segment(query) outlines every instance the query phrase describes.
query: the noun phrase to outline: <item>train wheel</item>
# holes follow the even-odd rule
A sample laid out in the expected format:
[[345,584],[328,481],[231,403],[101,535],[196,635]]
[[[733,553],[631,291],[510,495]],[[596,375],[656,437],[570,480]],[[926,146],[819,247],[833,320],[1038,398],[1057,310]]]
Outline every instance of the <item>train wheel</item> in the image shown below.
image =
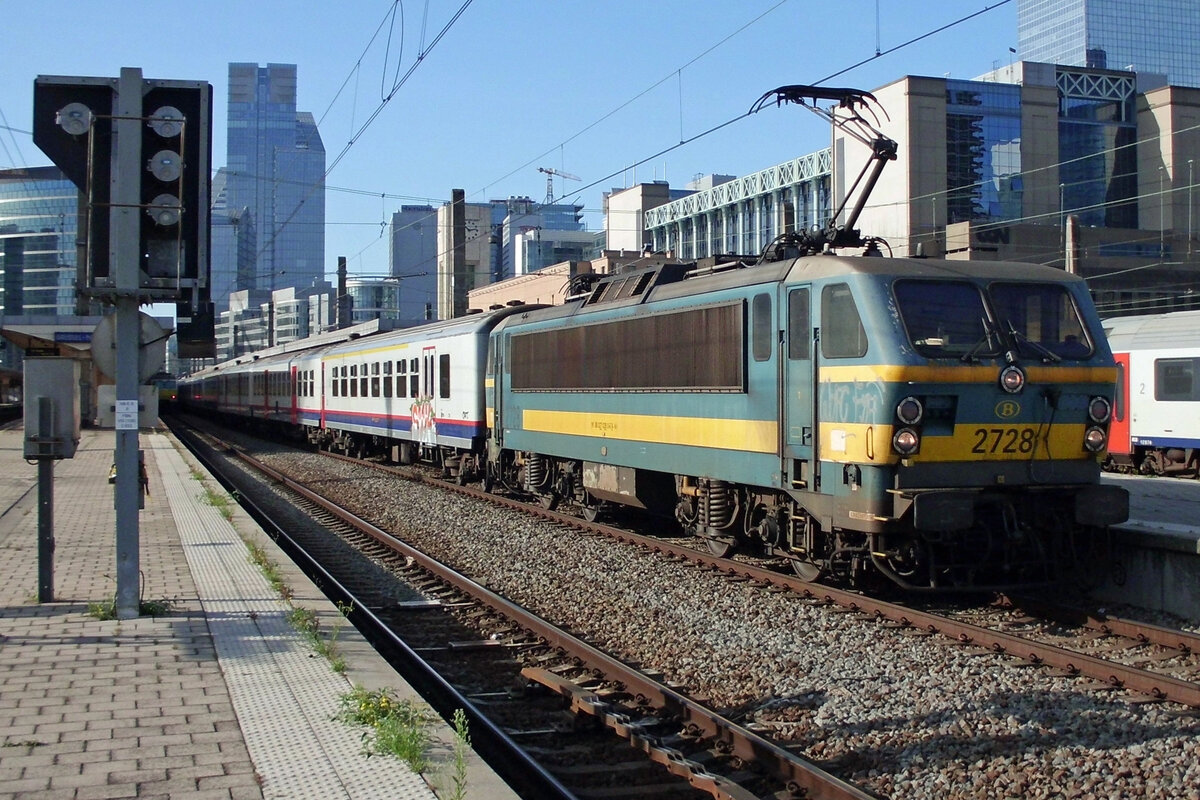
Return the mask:
[[555,510],[559,503],[559,499],[557,495],[552,493],[547,494],[541,494],[537,495],[540,506],[545,509],[551,511]]
[[735,543],[733,540],[706,536],[704,538],[711,554],[716,557],[721,558],[727,557],[734,549]]
[[822,566],[811,561],[792,558],[790,560],[794,573],[802,580],[806,582],[814,582],[818,580],[822,573]]
[[597,501],[589,495],[585,494],[585,498],[580,504],[580,511],[582,518],[589,522],[595,522],[599,517],[604,509],[605,504],[601,501]]

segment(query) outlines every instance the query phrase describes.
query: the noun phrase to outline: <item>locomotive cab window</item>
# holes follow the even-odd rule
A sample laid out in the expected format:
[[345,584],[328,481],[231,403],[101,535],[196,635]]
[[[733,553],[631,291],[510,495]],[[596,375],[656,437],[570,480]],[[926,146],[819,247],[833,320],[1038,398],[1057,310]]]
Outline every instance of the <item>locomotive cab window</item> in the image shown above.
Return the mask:
[[1088,358],[1093,352],[1093,347],[1071,297],[1064,286],[1057,284],[996,283],[989,286],[989,292],[1002,334],[1012,339],[1011,344],[1022,357],[1048,360]]
[[929,358],[960,358],[968,360],[974,357],[998,355],[1001,341],[990,324],[980,289],[974,284],[964,281],[898,280],[892,287],[901,319],[911,344],[918,353]]
[[824,358],[852,358],[865,356],[867,349],[867,337],[855,302],[849,286],[845,284],[831,284],[822,289],[821,322],[821,351]]

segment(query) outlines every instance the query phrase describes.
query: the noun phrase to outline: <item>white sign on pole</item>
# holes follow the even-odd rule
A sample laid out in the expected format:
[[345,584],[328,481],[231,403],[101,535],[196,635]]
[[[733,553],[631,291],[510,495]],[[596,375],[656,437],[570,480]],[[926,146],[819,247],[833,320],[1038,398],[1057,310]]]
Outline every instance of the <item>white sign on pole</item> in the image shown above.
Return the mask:
[[117,400],[115,411],[115,430],[138,430],[139,426],[139,402],[136,400]]

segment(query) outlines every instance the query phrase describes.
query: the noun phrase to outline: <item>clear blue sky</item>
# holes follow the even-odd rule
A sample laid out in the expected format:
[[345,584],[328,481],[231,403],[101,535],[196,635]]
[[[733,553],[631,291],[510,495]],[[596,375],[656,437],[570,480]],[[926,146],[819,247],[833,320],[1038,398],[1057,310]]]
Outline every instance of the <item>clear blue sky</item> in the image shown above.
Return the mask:
[[[539,165],[575,174],[580,182],[555,180],[555,193],[586,204],[589,228],[598,229],[603,191],[658,177],[679,186],[699,173],[744,175],[820,148],[829,141],[829,129],[817,117],[795,106],[768,109],[657,157],[634,170],[626,168],[745,113],[761,94],[781,84],[816,83],[861,61],[870,61],[823,83],[871,90],[907,74],[972,78],[1010,61],[1016,43],[1016,2],[995,0],[748,0],[738,3],[704,0],[508,2],[473,0],[433,47],[434,41],[464,4],[463,0],[310,2],[263,0],[167,4],[140,0],[0,0],[0,127],[0,168],[49,164],[30,139],[33,82],[37,75],[117,76],[123,66],[140,67],[145,77],[209,81],[214,89],[214,166],[224,166],[228,62],[297,63],[299,108],[317,116],[331,167],[326,198],[326,265],[332,272],[338,255],[348,255],[352,273],[384,273],[389,258],[381,226],[402,203],[446,202],[452,188],[464,188],[471,202],[524,194],[541,200],[547,187]],[[889,50],[978,11],[977,17],[889,54]],[[392,86],[416,64],[416,69],[393,94]]]

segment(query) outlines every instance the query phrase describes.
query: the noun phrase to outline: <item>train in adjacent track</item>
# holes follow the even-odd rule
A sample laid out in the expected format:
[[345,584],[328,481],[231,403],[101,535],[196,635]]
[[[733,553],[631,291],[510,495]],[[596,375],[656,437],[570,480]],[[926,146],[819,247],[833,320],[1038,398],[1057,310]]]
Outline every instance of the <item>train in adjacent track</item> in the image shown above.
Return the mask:
[[1113,318],[1103,322],[1117,364],[1118,379],[1109,453],[1105,466],[1108,470],[1155,475],[1200,476],[1200,310]]
[[180,382],[181,403],[295,432],[319,447],[361,456],[390,455],[399,461],[432,460],[454,477],[528,495],[547,506],[570,505],[592,518],[612,506],[634,506],[673,519],[717,553],[749,547],[788,558],[802,577],[830,575],[862,585],[881,578],[915,591],[980,589],[1052,582],[1090,547],[1101,528],[1127,518],[1125,490],[1098,482],[1112,424],[1117,368],[1083,281],[1060,270],[1028,264],[882,257],[870,248],[865,256],[822,254],[650,267],[601,277],[559,306],[506,308],[292,353],[265,354],[211,367]]

